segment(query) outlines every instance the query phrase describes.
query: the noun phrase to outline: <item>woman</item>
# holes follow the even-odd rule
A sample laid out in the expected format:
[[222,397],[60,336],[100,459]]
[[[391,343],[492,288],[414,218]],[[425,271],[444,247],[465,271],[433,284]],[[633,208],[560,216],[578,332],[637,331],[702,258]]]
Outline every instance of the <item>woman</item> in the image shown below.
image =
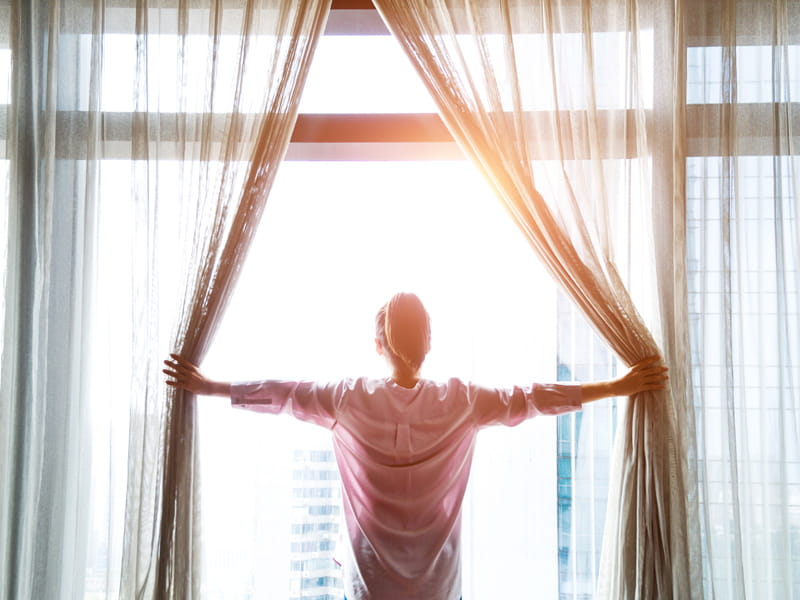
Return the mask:
[[441,384],[420,378],[421,367],[430,347],[430,320],[424,306],[414,294],[398,293],[379,311],[376,320],[376,349],[387,360],[392,376],[379,380],[360,378],[325,384],[273,380],[238,384],[208,380],[192,364],[175,355],[165,362],[168,384],[201,395],[230,396],[233,406],[274,414],[287,413],[330,429],[342,482],[344,511],[350,544],[343,558],[345,594],[350,600],[383,599],[459,600],[460,596],[460,514],[478,429],[492,424],[514,425],[538,415],[557,415],[579,409],[584,403],[606,397],[623,396],[664,388],[667,374],[658,357],[646,359],[617,380],[582,384],[536,384],[508,389],[485,388],[453,379]]

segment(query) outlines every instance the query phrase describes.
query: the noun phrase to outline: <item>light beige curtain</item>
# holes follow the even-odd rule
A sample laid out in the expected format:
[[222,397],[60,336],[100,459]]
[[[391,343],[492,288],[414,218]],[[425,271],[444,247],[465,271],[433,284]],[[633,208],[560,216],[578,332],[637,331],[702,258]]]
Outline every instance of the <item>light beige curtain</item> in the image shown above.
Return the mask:
[[0,598],[198,598],[202,579],[198,571],[200,539],[196,530],[195,415],[193,399],[167,393],[160,363],[171,349],[199,362],[206,351],[291,135],[306,74],[329,11],[330,0],[135,0],[129,1],[79,0],[0,0],[0,44],[10,43],[12,81],[8,112],[0,108],[0,127],[10,175],[9,202],[2,210],[4,303],[0,427]]
[[686,158],[685,186],[691,359],[697,420],[697,476],[701,507],[698,529],[702,531],[705,598],[800,598],[800,561],[797,550],[800,510],[800,222],[800,2],[789,0],[727,0],[719,2],[678,2],[680,32],[684,39],[685,76],[674,79],[678,95],[686,98],[684,128],[677,148]]
[[[654,12],[648,2],[536,1],[526,2],[424,1],[376,0],[375,4],[423,78],[453,136],[481,170],[548,269],[622,361],[629,365],[662,352],[636,309],[626,284],[650,306],[658,306],[655,261],[650,233],[653,198],[648,113],[653,103],[652,76]],[[677,367],[671,393],[645,394],[630,400],[619,428],[611,479],[599,588],[601,598],[687,598],[698,594],[687,530],[686,437],[692,415],[687,411],[683,369]],[[654,331],[661,337],[661,320],[674,315],[651,309],[646,316]],[[685,357],[666,355],[667,360],[681,362]]]
[[[82,583],[71,576],[84,570],[85,541],[89,518],[86,481],[89,459],[86,441],[89,406],[85,399],[90,359],[85,326],[92,307],[90,295],[97,198],[84,159],[98,131],[90,122],[79,139],[68,142],[58,135],[69,119],[59,119],[59,111],[73,115],[86,102],[63,74],[76,69],[76,40],[63,34],[63,3],[18,1],[0,3],[0,39],[9,46],[13,60],[7,110],[0,109],[0,131],[8,167],[8,200],[0,210],[3,295],[2,368],[0,383],[0,598],[82,598]],[[98,82],[95,74],[86,78],[87,88]]]
[[[161,259],[174,250],[182,255],[180,263],[172,263],[176,281],[183,282],[184,295],[171,336],[171,349],[199,365],[208,349],[264,206],[293,129],[302,88],[316,44],[324,28],[331,0],[251,0],[236,2],[210,1],[202,10],[180,3],[176,12],[141,6],[137,13],[136,106],[145,113],[140,123],[134,120],[133,147],[144,152],[134,180],[140,241],[154,260],[137,273],[148,292],[139,300],[164,314],[164,289],[152,281],[165,266]],[[141,432],[131,437],[129,504],[137,508],[128,512],[123,570],[127,578],[123,596],[139,597],[145,589],[159,598],[201,597],[201,537],[197,529],[198,494],[195,405],[192,396],[178,391],[164,396],[164,386],[153,381],[135,408],[144,419]],[[154,87],[153,73],[164,76],[166,57],[157,44],[164,44],[167,33],[175,53],[168,56],[178,77],[176,115],[164,115],[158,102],[176,82],[161,78]],[[176,133],[173,156],[164,157],[154,143],[165,131],[165,117]],[[159,222],[160,203],[179,202],[178,219]],[[153,232],[164,227],[185,235],[178,247]],[[154,354],[143,365],[142,377],[152,381],[153,370],[164,357]],[[177,173],[159,190],[168,160],[178,160]],[[152,335],[143,341],[153,354]],[[199,72],[205,75],[200,81],[187,81]],[[199,35],[200,47],[192,45]]]

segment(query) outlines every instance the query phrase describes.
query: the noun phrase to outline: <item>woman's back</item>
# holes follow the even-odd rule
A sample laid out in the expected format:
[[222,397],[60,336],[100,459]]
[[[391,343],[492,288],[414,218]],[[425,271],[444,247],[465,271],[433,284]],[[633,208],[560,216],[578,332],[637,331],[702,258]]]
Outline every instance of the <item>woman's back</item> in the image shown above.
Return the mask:
[[514,425],[539,414],[556,414],[580,408],[580,387],[567,385],[531,386],[526,388],[494,389],[466,384],[455,378],[443,384],[421,379],[412,388],[404,388],[390,379],[376,380],[361,378],[330,384],[273,381],[234,385],[231,390],[233,405],[270,413],[284,412],[331,429],[343,488],[344,511],[350,545],[342,555],[348,599],[353,600],[368,598],[446,600],[460,597],[460,510],[469,475],[477,430],[482,426],[494,424]]
[[472,421],[465,386],[455,379],[443,385],[421,379],[413,389],[404,388],[390,381],[355,380],[352,392],[347,394],[334,429],[334,445],[343,485],[344,509],[351,545],[358,549],[351,572],[360,574],[361,581],[350,582],[355,590],[362,586],[371,591],[367,598],[448,598],[448,590],[454,590],[453,597],[458,597],[460,571],[458,554],[460,531],[458,524],[461,503],[467,483],[474,445],[476,428]]

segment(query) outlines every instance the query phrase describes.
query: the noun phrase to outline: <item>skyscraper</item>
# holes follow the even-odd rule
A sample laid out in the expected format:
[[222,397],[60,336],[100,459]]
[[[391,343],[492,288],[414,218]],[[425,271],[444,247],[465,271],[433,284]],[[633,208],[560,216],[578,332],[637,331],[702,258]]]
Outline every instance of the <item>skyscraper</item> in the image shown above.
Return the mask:
[[[593,599],[602,546],[602,537],[607,503],[610,460],[616,421],[616,399],[610,399],[587,406],[581,411],[557,417],[558,533],[559,597],[563,600],[589,600]],[[558,294],[558,381],[588,381],[613,378],[615,362],[611,352],[563,293]]]
[[335,560],[336,547],[341,528],[341,490],[336,462],[332,448],[318,448],[312,449],[296,449],[293,456],[290,548],[290,600],[342,600],[342,585],[340,568]]

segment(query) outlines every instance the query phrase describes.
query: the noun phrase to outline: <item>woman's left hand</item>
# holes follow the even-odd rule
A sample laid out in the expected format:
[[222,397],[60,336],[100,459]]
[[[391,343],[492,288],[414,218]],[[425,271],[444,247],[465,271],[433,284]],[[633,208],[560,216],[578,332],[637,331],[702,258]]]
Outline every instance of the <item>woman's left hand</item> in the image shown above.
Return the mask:
[[167,385],[186,390],[197,395],[224,395],[228,390],[229,384],[225,384],[211,380],[206,377],[199,371],[198,367],[191,362],[176,354],[170,354],[170,359],[163,361],[166,367],[163,371],[169,378],[166,382]]

